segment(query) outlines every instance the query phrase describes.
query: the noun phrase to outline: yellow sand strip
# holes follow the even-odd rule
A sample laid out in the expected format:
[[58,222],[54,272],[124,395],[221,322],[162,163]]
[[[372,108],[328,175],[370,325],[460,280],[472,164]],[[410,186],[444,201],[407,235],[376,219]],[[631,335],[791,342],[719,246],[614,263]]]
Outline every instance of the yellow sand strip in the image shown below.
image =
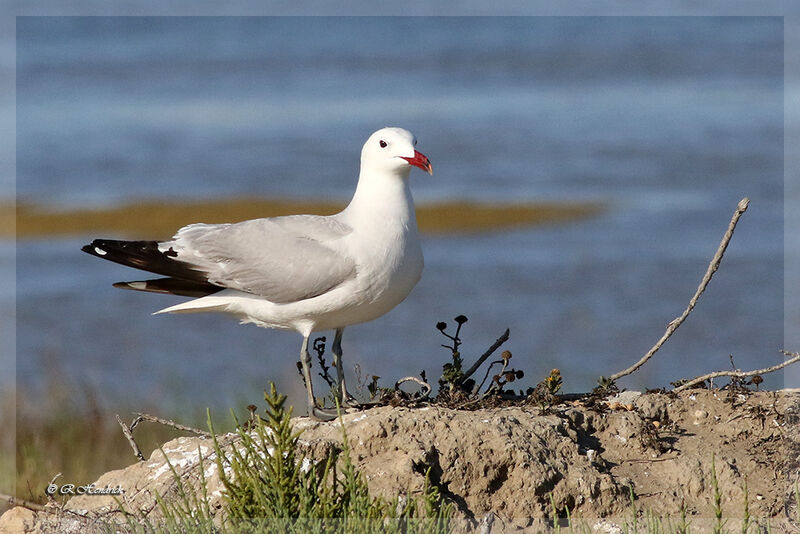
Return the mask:
[[[194,222],[218,223],[299,213],[310,213],[324,215],[336,213],[343,208],[343,204],[324,202],[298,202],[287,200],[261,199],[229,199],[231,200],[178,203],[172,202],[143,201],[104,209],[79,209],[68,211],[56,211],[29,204],[17,204],[15,220],[13,208],[10,204],[0,205],[0,238],[13,238],[16,222],[16,235],[19,239],[74,235],[83,235],[95,237],[112,236],[134,237],[144,239],[162,239],[170,237],[176,229]],[[594,215],[603,210],[604,206],[594,203],[477,204],[467,202],[447,202],[417,206],[419,228],[426,233],[474,233],[530,225],[569,221]]]

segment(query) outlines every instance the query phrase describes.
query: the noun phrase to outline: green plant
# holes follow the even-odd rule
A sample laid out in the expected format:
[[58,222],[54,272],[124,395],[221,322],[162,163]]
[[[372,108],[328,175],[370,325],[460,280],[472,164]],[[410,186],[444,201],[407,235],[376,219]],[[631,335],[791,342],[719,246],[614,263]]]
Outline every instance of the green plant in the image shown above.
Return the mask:
[[284,407],[286,396],[277,393],[273,384],[265,396],[268,407],[266,419],[257,417],[242,425],[236,420],[236,440],[223,449],[209,416],[208,423],[211,432],[219,475],[225,489],[223,510],[215,512],[209,502],[203,458],[200,454],[198,488],[187,486],[167,458],[175,483],[176,498],[155,497],[161,518],[153,520],[140,514],[125,513],[125,524],[108,522],[103,526],[106,532],[127,532],[135,534],[168,533],[235,534],[246,533],[317,534],[350,533],[354,534],[389,533],[448,533],[453,506],[442,500],[436,487],[430,485],[428,472],[421,495],[415,497],[398,494],[391,499],[370,496],[366,482],[353,463],[344,428],[341,452],[330,454],[325,460],[315,461],[301,452],[298,446],[300,433],[292,429],[291,410]]
[[[459,336],[462,326],[469,320],[465,315],[459,315],[453,319],[457,324],[455,332],[451,335],[447,331],[448,325],[444,322],[438,322],[436,326],[440,333],[450,340],[450,344],[440,345],[451,352],[452,361],[444,364],[442,368],[442,374],[438,381],[439,385],[439,393],[435,399],[447,405],[454,401],[456,405],[463,406],[465,402],[475,406],[475,401],[504,397],[509,398],[515,397],[515,393],[504,389],[506,385],[524,377],[524,371],[507,367],[513,354],[506,350],[501,354],[500,359],[490,362],[484,376],[483,380],[479,383],[472,377],[486,361],[501,345],[507,341],[510,334],[508,329],[480,356],[474,364],[465,369],[460,349],[462,342]],[[483,394],[481,391],[495,365],[501,365],[500,372],[492,376],[491,380]],[[520,390],[518,400],[525,397]]]
[[558,508],[557,508],[553,494],[551,491],[548,495],[550,500],[553,516],[552,515],[553,525],[553,531],[560,534],[561,528],[559,514]]
[[635,534],[639,531],[638,518],[639,513],[636,506],[636,498],[634,489],[633,484],[629,484],[629,496],[632,515],[632,519],[630,525],[626,530],[628,533]]
[[684,499],[682,499],[680,509],[680,522],[677,526],[677,534],[689,534],[690,529],[689,524],[687,520],[687,507]]
[[747,534],[750,527],[751,519],[749,507],[749,496],[747,482],[745,478],[743,490],[744,494],[744,507],[743,520],[741,528],[741,534]]
[[800,523],[800,486],[796,481],[794,485],[795,505],[795,521]]
[[214,444],[220,476],[225,489],[224,495],[229,527],[239,528],[243,525],[260,531],[333,533],[338,532],[449,532],[450,505],[442,501],[437,489],[426,482],[421,496],[404,499],[399,494],[391,500],[370,496],[367,485],[352,461],[346,435],[343,430],[342,451],[317,462],[299,452],[298,444],[300,433],[293,430],[291,424],[291,410],[284,407],[286,397],[277,393],[273,384],[265,397],[268,407],[266,420],[259,419],[249,432],[237,423],[238,442],[228,453],[221,448],[215,435]]
[[[216,534],[221,532],[214,523],[206,487],[204,460],[198,449],[199,460],[200,488],[199,494],[194,488],[187,487],[162,448],[159,448],[173,476],[177,498],[167,500],[160,494],[155,495],[157,507],[162,516],[158,521],[153,521],[141,514],[124,513],[126,530],[122,529],[123,525],[110,521],[101,522],[99,526],[102,531],[108,534],[117,534],[122,532],[130,534],[182,534],[186,533],[211,534]],[[124,509],[122,502],[114,497],[120,510]]]
[[[460,385],[464,375],[462,367],[463,363],[459,349],[462,342],[459,336],[461,328],[469,319],[464,315],[460,315],[454,318],[457,325],[455,333],[451,335],[446,332],[447,327],[447,323],[443,322],[438,322],[436,328],[446,337],[452,342],[449,345],[443,344],[441,346],[450,350],[452,358],[452,363],[446,363],[443,367],[443,372],[439,382],[440,388],[450,391]],[[473,382],[464,389],[470,388],[475,383]]]
[[712,454],[712,465],[711,472],[712,486],[714,501],[714,513],[715,521],[712,532],[715,534],[722,534],[724,525],[723,517],[723,513],[721,505],[722,498],[722,494],[720,489],[715,466],[715,456]]

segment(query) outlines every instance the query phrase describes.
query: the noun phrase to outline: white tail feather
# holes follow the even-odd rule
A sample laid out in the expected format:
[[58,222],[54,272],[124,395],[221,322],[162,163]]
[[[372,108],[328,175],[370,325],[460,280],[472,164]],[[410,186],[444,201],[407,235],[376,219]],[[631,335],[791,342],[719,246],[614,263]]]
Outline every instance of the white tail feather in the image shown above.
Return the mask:
[[192,300],[168,307],[153,313],[153,315],[165,313],[194,313],[216,311],[223,311],[230,303],[230,299],[214,295],[213,295]]

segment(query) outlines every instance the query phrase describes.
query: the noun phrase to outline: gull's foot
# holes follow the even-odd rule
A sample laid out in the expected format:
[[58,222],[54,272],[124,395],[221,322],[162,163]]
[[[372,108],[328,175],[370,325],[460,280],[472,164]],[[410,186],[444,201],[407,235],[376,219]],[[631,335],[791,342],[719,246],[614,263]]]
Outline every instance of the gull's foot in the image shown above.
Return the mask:
[[327,409],[316,406],[310,406],[309,409],[309,416],[313,419],[319,421],[326,422],[334,420],[338,418],[338,414],[336,410]]
[[385,405],[385,403],[379,400],[375,400],[362,403],[362,402],[357,401],[354,397],[348,396],[344,404],[347,409],[347,413],[354,413],[358,411],[362,411],[370,409],[376,407]]
[[352,396],[348,394],[345,398],[343,405],[349,408],[359,409],[363,409],[369,406],[368,405],[362,404],[356,399]]

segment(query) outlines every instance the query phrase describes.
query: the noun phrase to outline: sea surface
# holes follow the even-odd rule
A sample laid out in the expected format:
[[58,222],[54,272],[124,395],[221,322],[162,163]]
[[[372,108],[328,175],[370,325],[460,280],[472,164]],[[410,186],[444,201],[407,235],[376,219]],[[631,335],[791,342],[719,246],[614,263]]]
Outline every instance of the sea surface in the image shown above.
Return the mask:
[[[412,187],[417,203],[454,200],[501,203],[593,201],[608,205],[602,215],[573,222],[503,231],[424,236],[424,277],[405,302],[383,318],[346,329],[343,346],[351,384],[377,374],[385,385],[423,370],[435,381],[449,356],[435,323],[465,314],[462,355],[469,364],[509,327],[513,366],[526,372],[518,387],[526,389],[559,367],[566,391],[586,391],[599,378],[629,366],[654,344],[692,296],[740,198],[751,200],[715,278],[688,320],[647,365],[620,384],[629,388],[668,386],[670,381],[731,367],[758,368],[780,362],[784,339],[784,135],[783,22],[781,18],[579,17],[442,18],[26,17],[17,19],[17,200],[61,210],[110,206],[158,197],[170,202],[249,197],[348,200],[354,189],[361,144],[372,131],[389,124],[411,129],[434,165],[435,174],[411,173]],[[59,383],[94,393],[106,406],[208,406],[217,412],[258,400],[270,379],[300,403],[302,388],[296,367],[301,338],[296,333],[262,330],[218,315],[154,316],[150,314],[181,299],[115,290],[111,283],[139,277],[135,271],[84,255],[79,249],[94,235],[38,239],[16,242],[17,386],[42,393]],[[781,373],[766,377],[765,387],[783,387]]]

